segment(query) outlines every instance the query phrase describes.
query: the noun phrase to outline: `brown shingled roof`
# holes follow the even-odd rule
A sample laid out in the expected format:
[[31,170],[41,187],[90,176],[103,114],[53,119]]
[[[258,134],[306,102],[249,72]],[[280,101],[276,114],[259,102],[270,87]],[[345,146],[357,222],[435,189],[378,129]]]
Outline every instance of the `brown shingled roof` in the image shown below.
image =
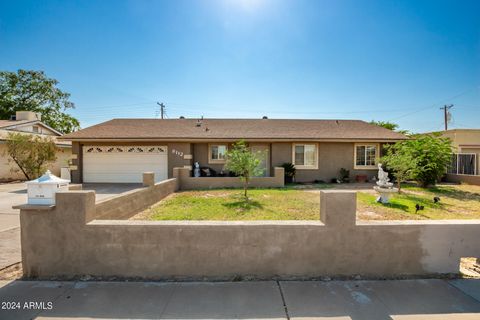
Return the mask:
[[359,140],[400,140],[407,139],[404,135],[387,129],[358,120],[329,120],[265,119],[201,119],[201,126],[197,126],[198,119],[113,119],[64,136],[59,139],[69,140],[104,139],[122,140],[127,139],[139,140],[150,139],[166,139],[171,140],[192,139],[231,139],[302,140],[319,139],[334,140],[338,139]]

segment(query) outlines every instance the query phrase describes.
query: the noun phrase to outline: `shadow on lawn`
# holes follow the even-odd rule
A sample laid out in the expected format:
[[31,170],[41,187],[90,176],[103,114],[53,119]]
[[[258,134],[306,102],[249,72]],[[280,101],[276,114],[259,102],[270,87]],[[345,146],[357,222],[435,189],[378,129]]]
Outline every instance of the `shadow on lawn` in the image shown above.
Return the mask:
[[470,192],[450,187],[432,187],[426,190],[437,194],[442,195],[453,198],[459,200],[473,200],[480,201],[480,194],[475,192]]
[[415,185],[407,185],[403,188],[407,190],[411,188],[413,189],[417,189],[420,191],[427,193],[432,193],[438,196],[444,196],[452,198],[458,200],[473,200],[480,201],[480,193],[461,190],[454,187],[446,186],[435,186],[426,188],[422,188]]
[[[425,208],[438,209],[442,209],[445,205],[442,203],[434,203],[433,196],[425,198],[426,197],[421,197],[416,195],[408,194],[403,193],[396,198],[392,199],[389,204],[383,204],[379,203],[379,205],[387,207],[401,210],[408,213],[414,213],[416,210],[415,205],[417,204]],[[422,216],[424,215],[419,212],[415,213]]]
[[254,209],[263,209],[263,205],[259,202],[254,200],[248,200],[245,199],[237,201],[221,204],[224,206],[230,209],[241,209],[246,211]]

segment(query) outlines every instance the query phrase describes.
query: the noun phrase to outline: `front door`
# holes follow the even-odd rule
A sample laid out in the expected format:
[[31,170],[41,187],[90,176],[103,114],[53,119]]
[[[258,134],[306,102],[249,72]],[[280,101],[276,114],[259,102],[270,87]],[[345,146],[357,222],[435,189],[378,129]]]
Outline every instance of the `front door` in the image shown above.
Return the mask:
[[262,176],[260,177],[270,176],[270,159],[269,148],[269,144],[250,144],[251,148],[251,151],[256,154],[258,153],[261,157],[261,161],[259,166],[263,171],[264,172],[258,176]]

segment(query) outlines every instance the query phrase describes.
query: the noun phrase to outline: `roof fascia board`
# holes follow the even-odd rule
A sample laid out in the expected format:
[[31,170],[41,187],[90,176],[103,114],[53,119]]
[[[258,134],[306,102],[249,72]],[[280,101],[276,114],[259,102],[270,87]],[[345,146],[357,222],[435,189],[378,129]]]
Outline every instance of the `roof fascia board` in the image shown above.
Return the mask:
[[260,142],[292,142],[305,141],[328,142],[396,142],[406,140],[409,138],[401,139],[387,139],[365,138],[359,138],[353,139],[349,138],[341,139],[343,138],[325,139],[303,138],[290,138],[286,139],[278,138],[273,139],[261,138],[214,138],[206,139],[198,138],[194,139],[182,138],[118,138],[114,139],[110,138],[66,138],[60,137],[56,139],[77,142],[214,142],[218,141],[227,142],[233,142],[241,140]]

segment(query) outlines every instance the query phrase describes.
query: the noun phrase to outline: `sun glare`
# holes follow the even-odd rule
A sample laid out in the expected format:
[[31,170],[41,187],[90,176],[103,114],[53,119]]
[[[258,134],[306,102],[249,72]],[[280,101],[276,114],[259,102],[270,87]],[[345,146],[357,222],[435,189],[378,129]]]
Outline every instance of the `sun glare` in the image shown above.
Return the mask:
[[266,0],[227,0],[227,3],[231,5],[231,6],[235,6],[246,11],[255,11],[263,5],[265,4]]

